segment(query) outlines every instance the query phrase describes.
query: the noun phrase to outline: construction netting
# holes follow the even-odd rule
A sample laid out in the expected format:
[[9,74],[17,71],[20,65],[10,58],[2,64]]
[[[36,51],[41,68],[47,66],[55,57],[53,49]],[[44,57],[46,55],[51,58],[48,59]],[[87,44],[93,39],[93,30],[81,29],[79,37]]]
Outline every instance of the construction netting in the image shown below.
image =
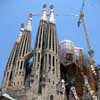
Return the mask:
[[[84,52],[82,48],[76,47],[72,41],[68,40],[64,40],[60,42],[59,45],[59,55],[61,63],[65,65],[66,64],[66,60],[72,60],[72,62],[75,62],[79,64],[82,64],[84,59]],[[70,58],[68,58],[69,55]],[[71,58],[73,59],[70,59]]]
[[[81,73],[85,73],[83,74],[86,75],[88,79],[89,84],[91,88],[91,90],[95,91],[96,90],[95,81],[93,77],[93,75],[92,71],[89,67],[89,64],[85,65],[85,69],[84,69],[82,64],[83,64],[85,60],[85,56],[84,51],[82,48],[76,47],[72,41],[68,40],[64,40],[60,42],[59,45],[59,54],[60,60],[63,65],[66,69],[66,76],[68,73],[68,79],[69,77],[71,81],[72,78],[71,77],[72,75],[76,77],[76,79],[77,83],[75,87],[76,87],[76,92],[77,90],[78,95],[82,96],[83,94],[83,89],[84,81],[83,77]],[[71,55],[69,56],[73,59],[72,62],[73,63],[76,65],[72,66],[73,67],[72,69],[70,64],[70,68],[67,64],[69,62],[65,62],[72,59],[68,59],[67,55],[68,56]],[[75,68],[79,70],[78,71],[76,70],[75,69]],[[76,72],[76,76],[75,74]]]

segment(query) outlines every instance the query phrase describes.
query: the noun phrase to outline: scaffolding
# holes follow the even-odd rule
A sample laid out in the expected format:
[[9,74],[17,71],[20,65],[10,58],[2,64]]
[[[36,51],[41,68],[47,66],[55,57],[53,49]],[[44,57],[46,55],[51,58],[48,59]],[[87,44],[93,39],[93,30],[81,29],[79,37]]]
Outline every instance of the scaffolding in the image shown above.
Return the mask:
[[72,41],[68,40],[64,40],[60,42],[59,45],[59,54],[60,60],[63,65],[65,65],[69,63],[75,63],[81,66],[82,66],[82,65],[84,61],[85,55],[83,49],[83,48],[76,47]]

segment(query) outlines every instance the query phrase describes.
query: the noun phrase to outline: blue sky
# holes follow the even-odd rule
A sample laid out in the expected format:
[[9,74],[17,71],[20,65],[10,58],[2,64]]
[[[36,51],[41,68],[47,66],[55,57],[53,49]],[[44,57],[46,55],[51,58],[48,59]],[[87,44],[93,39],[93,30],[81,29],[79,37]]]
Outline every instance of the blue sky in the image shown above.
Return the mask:
[[[55,12],[58,13],[74,13],[78,14],[79,13],[82,2],[82,0],[42,0],[0,0],[0,85],[2,80],[5,67],[9,56],[12,49],[13,45],[15,41],[20,28],[20,24],[24,22],[26,25],[28,13],[30,12],[37,13],[41,13],[41,8],[44,2],[45,3],[48,5],[48,9],[52,1],[54,3],[55,7]],[[88,30],[92,46],[95,52],[95,58],[97,62],[97,64],[100,64],[99,58],[100,60],[100,53],[99,55],[100,49],[100,43],[99,45],[100,37],[100,0],[87,0],[84,11],[85,13],[85,18],[88,28]],[[58,36],[59,40],[68,39],[73,41],[74,43],[75,41],[75,45],[78,46],[82,47],[87,53],[87,46],[83,30],[82,26],[79,28],[77,28],[77,22],[78,18],[76,17],[63,17],[59,16],[61,17],[56,17],[56,21],[57,27]],[[33,17],[33,23],[32,42],[32,48],[34,45],[35,38],[36,36],[37,28],[39,24],[40,17]],[[49,12],[49,9],[48,10]]]

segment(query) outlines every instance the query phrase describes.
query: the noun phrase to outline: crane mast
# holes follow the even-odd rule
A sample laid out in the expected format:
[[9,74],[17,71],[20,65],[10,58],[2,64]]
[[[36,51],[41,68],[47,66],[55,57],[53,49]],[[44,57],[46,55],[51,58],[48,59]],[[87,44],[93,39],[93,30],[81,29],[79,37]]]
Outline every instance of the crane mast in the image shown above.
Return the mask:
[[[94,52],[92,48],[91,43],[89,37],[88,31],[85,23],[84,17],[84,13],[82,12],[81,11],[80,16],[78,23],[78,27],[80,23],[81,24],[82,23],[84,31],[87,44],[88,48],[88,53],[90,57],[91,60],[93,60]],[[94,62],[89,62],[92,64],[96,63],[93,61]]]
[[83,9],[85,5],[85,1],[87,0],[83,0],[83,2],[82,7],[80,11],[80,15],[77,25],[78,23],[78,28],[82,22],[83,27],[86,40],[88,48],[88,52],[90,59],[89,57],[90,66],[91,64],[91,69],[92,69],[94,74],[96,75],[96,73],[94,69],[95,61],[93,57],[94,56],[94,52],[92,48],[91,42],[90,41],[88,32],[87,27],[85,22]]

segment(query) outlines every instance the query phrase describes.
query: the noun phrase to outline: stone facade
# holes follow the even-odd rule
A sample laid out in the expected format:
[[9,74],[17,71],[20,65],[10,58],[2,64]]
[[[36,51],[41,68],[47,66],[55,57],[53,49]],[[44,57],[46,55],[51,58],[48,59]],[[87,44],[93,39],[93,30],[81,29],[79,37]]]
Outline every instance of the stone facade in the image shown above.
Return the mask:
[[[27,25],[24,29],[24,27],[23,23],[21,26],[20,32],[17,38],[9,58],[4,75],[3,83],[2,85],[2,89],[3,93],[7,93],[12,96],[18,100],[100,100],[100,81],[100,73],[98,69],[97,70],[97,74],[98,78],[94,76],[90,68],[88,67],[91,65],[87,64],[79,65],[79,62],[73,62],[73,55],[72,53],[70,56],[72,58],[70,62],[69,56],[68,54],[65,60],[69,61],[68,64],[63,65],[60,60],[60,58],[58,52],[59,47],[57,35],[55,18],[54,13],[54,7],[52,4],[50,7],[49,22],[48,19],[48,15],[46,11],[46,5],[43,5],[43,10],[36,38],[34,50],[31,49],[31,42],[32,22],[32,14],[29,15],[29,17]],[[93,83],[92,85],[90,81],[94,82]],[[86,59],[84,57],[84,63]],[[87,72],[89,74],[84,74]]]

